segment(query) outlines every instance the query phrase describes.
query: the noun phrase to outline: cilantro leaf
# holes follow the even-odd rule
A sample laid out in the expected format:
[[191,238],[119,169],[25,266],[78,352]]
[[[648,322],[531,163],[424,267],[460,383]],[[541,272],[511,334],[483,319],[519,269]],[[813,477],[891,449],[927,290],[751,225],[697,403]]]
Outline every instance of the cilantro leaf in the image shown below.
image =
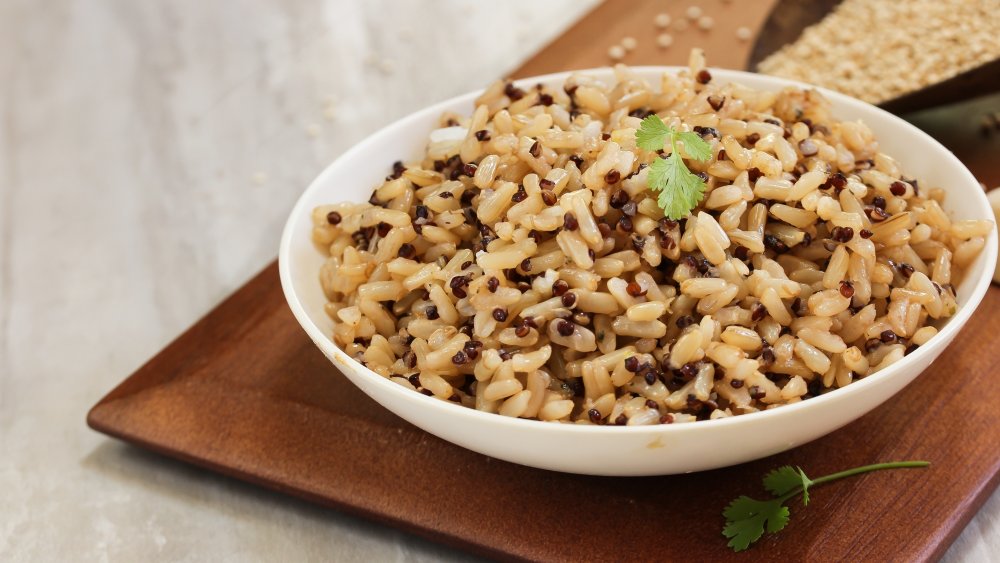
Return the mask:
[[635,134],[637,146],[650,152],[664,150],[669,141],[671,151],[669,156],[654,160],[647,175],[647,185],[652,191],[659,192],[658,204],[664,211],[665,216],[674,220],[682,219],[692,211],[704,197],[705,185],[701,178],[690,171],[684,161],[678,146],[679,141],[683,147],[683,151],[689,158],[703,162],[711,158],[712,146],[694,132],[678,132],[667,125],[657,115],[650,115],[643,120]]
[[759,501],[745,496],[741,496],[729,504],[724,513],[727,523],[723,531],[724,536],[730,538],[728,545],[736,551],[747,549],[751,543],[755,542],[763,535],[765,528],[770,533],[778,532],[785,527],[789,519],[789,509],[783,505],[781,499],[773,499],[766,501]]
[[659,192],[658,203],[667,218],[677,220],[684,218],[698,205],[704,195],[705,185],[700,178],[689,171],[677,151],[664,158],[658,159],[651,164],[647,179],[647,185],[654,191]]
[[745,496],[741,496],[731,502],[723,511],[726,522],[722,534],[730,540],[727,545],[735,551],[741,551],[760,539],[764,532],[775,533],[781,530],[787,525],[790,515],[789,509],[783,504],[800,493],[803,497],[803,504],[807,505],[809,501],[808,491],[810,487],[877,470],[928,467],[929,461],[903,461],[879,463],[857,467],[823,476],[812,481],[799,467],[784,466],[771,471],[763,478],[764,487],[776,497],[762,501]]
[[766,475],[763,479],[764,487],[776,497],[782,496],[800,488],[803,496],[803,505],[807,505],[809,501],[808,489],[812,482],[799,467],[784,466],[773,470]]
[[667,140],[673,132],[656,114],[645,117],[635,135],[637,144],[642,149],[653,152],[660,150],[664,148]]
[[695,160],[704,162],[711,158],[712,154],[712,146],[699,135],[693,132],[681,132],[676,134],[678,140],[682,142],[684,147],[684,152],[691,158]]

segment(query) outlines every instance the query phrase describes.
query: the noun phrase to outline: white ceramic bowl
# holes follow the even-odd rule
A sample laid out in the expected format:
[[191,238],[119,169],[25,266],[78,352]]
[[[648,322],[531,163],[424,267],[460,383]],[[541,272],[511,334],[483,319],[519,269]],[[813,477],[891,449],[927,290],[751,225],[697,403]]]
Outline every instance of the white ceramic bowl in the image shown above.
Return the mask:
[[[529,466],[573,473],[626,476],[693,472],[741,463],[787,450],[834,431],[886,401],[917,376],[944,350],[971,316],[988,288],[996,260],[997,244],[995,231],[958,289],[959,309],[935,338],[891,367],[846,387],[803,402],[748,415],[686,424],[624,427],[543,423],[481,412],[419,394],[391,382],[361,365],[334,345],[330,337],[333,325],[322,309],[325,301],[317,278],[324,257],[311,241],[311,211],[314,206],[346,200],[366,202],[373,188],[383,180],[393,161],[419,158],[441,112],[449,111],[470,113],[477,91],[420,110],[386,127],[354,146],[323,171],[299,199],[285,227],[279,252],[280,276],[285,296],[297,320],[330,361],[359,388],[389,410],[434,435],[482,454]],[[941,186],[949,191],[945,207],[954,217],[993,220],[991,209],[978,182],[956,157],[932,138],[901,119],[868,104],[834,92],[824,91],[840,120],[861,119],[871,127],[885,152],[898,159],[908,176],[918,178],[923,186]],[[749,73],[712,69],[714,80],[739,82],[758,89],[776,90],[789,85],[809,87],[786,80]],[[521,80],[524,85],[561,84],[570,73],[559,73]],[[634,70],[655,84],[661,72],[679,70],[671,67],[639,67]],[[585,72],[610,79],[611,69],[598,69]]]

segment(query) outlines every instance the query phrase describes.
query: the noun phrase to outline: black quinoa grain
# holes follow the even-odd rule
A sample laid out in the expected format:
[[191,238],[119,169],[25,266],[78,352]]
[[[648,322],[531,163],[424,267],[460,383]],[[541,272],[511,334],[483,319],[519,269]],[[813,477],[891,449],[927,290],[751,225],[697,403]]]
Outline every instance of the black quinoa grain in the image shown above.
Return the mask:
[[750,133],[746,138],[746,142],[750,145],[752,146],[756,144],[760,139],[760,135],[757,133]]
[[511,352],[504,349],[500,349],[498,352],[501,359],[501,360],[506,361],[511,359],[512,358],[512,354]]
[[756,181],[764,175],[763,172],[756,167],[753,167],[748,170],[748,179],[751,184],[755,183]]
[[879,339],[884,343],[891,343],[896,341],[899,337],[891,330],[886,330],[879,334]]
[[567,337],[572,336],[575,330],[575,325],[571,322],[564,319],[561,319],[557,321],[557,332],[561,335]]
[[629,195],[625,190],[621,189],[617,189],[610,198],[609,204],[612,208],[616,209],[620,209],[631,199]]
[[437,195],[442,199],[450,199],[454,197],[453,193],[449,191],[445,191]]
[[619,220],[618,225],[618,229],[625,233],[631,233],[634,228],[632,220],[627,216],[623,215]]
[[713,95],[707,96],[707,101],[712,108],[716,111],[720,110],[723,106],[725,102],[726,98],[723,96]]
[[854,237],[854,230],[850,227],[835,226],[831,231],[831,238],[838,243],[847,243]]
[[550,206],[554,205],[557,201],[558,198],[554,192],[548,189],[541,189],[541,197],[546,206]]
[[525,258],[519,265],[520,269],[526,273],[531,271],[531,262],[530,258]]
[[749,253],[750,253],[749,249],[743,246],[738,245],[733,251],[733,256],[742,261],[745,261],[749,259]]
[[898,263],[898,269],[901,274],[906,278],[910,278],[915,271],[915,269],[911,264],[905,263]]
[[672,237],[668,235],[662,234],[659,239],[659,243],[660,247],[666,250],[672,250],[676,245],[676,243]]
[[868,239],[872,237],[874,233],[871,230],[867,229],[862,229],[859,234],[861,238],[866,239]]
[[582,170],[582,167],[585,161],[581,156],[573,154],[568,159],[575,164],[577,168]]
[[555,184],[552,180],[544,179],[539,180],[539,187],[543,190],[551,190],[555,188]]
[[630,356],[624,360],[624,366],[627,371],[634,373],[638,371],[639,367],[639,359],[635,356]]
[[403,355],[402,359],[406,367],[411,369],[416,366],[416,356],[414,352],[410,351],[406,351]]
[[460,288],[463,287],[469,283],[469,279],[464,276],[453,276],[449,282],[449,287],[452,289]]
[[592,249],[588,249],[588,256],[592,261],[596,259],[596,254],[594,250]]
[[516,203],[519,203],[527,199],[528,195],[523,185],[518,187],[518,189],[512,197],[511,200]]
[[542,148],[540,142],[536,140],[529,149],[529,153],[532,157],[536,158],[540,157]]
[[531,328],[524,324],[520,324],[515,327],[515,335],[519,338],[523,338],[529,335]]
[[644,375],[644,379],[647,385],[651,385],[655,384],[657,380],[656,373],[653,371],[647,371]]
[[764,239],[764,243],[767,248],[772,250],[777,253],[783,253],[789,250],[788,246],[774,235],[772,234],[765,234]]
[[735,389],[738,389],[743,387],[744,383],[744,381],[740,379],[732,379],[730,382],[730,386]]
[[764,398],[766,394],[760,387],[756,385],[752,385],[748,390],[751,398],[757,400]]
[[440,316],[437,307],[432,305],[425,309],[426,318],[430,320],[437,320]]
[[554,98],[549,94],[545,93],[541,93],[539,97],[539,103],[544,106],[551,106],[554,102]]
[[552,291],[555,296],[560,296],[564,295],[568,291],[569,287],[568,283],[563,280],[556,280],[553,284]]
[[[644,248],[645,244],[645,238],[639,235],[633,235],[631,238],[633,249],[641,253]],[[662,240],[661,243],[662,246]]]
[[505,86],[504,93],[511,101],[515,101],[519,100],[525,96],[525,92],[519,88],[508,82]]
[[579,228],[579,224],[576,218],[573,213],[567,212],[564,216],[564,228],[569,231],[575,231]]
[[895,196],[900,197],[906,194],[906,185],[899,181],[894,181],[890,186],[890,192]]
[[693,363],[688,363],[683,365],[680,369],[681,376],[687,381],[689,381],[697,375],[698,371],[698,367]]
[[662,415],[658,421],[662,424],[670,424],[674,422],[674,417],[671,413],[667,413],[667,414]]
[[606,141],[610,140],[611,137],[610,133],[602,133],[602,140]]
[[406,169],[401,161],[395,161],[392,166],[393,171],[391,178],[393,179],[397,179],[402,176]]
[[695,319],[689,315],[682,315],[675,320],[675,325],[682,330],[695,323]]
[[889,218],[889,214],[881,208],[875,207],[866,207],[865,210],[866,214],[872,222],[880,222],[884,221]]
[[881,345],[882,341],[878,338],[871,338],[866,341],[865,346],[865,350],[870,353],[876,349]]
[[657,402],[651,399],[648,399],[645,404],[647,408],[655,410],[659,410],[659,406]]
[[577,301],[577,297],[575,293],[567,291],[561,295],[561,302],[563,306],[567,308],[573,308]]
[[751,320],[755,322],[763,319],[767,314],[767,309],[762,303],[758,302],[752,305],[751,310]]
[[854,296],[855,290],[852,282],[848,280],[844,280],[840,282],[839,290],[841,295],[846,298],[851,298]]
[[608,184],[616,184],[621,178],[621,173],[616,169],[611,169],[605,176],[605,182]]
[[628,283],[626,287],[626,291],[630,296],[634,297],[638,297],[646,295],[646,290],[642,288],[640,284],[634,281]]
[[624,204],[621,209],[624,214],[631,217],[637,213],[637,204],[634,200],[630,200]]
[[452,363],[458,365],[462,365],[467,363],[468,359],[465,352],[460,350],[452,356]]
[[419,374],[415,373],[408,376],[407,379],[414,387],[419,388],[420,386],[419,378]]
[[706,69],[701,69],[696,75],[696,79],[698,83],[703,84],[708,84],[712,80],[712,76],[710,72]]
[[336,211],[332,211],[327,214],[327,220],[329,224],[333,225],[337,225],[342,221],[342,217],[340,213]]
[[606,222],[602,220],[602,221],[598,222],[598,229],[602,237],[602,238],[606,238],[612,234],[613,230],[610,225]]
[[477,140],[483,142],[481,141],[486,141],[490,140],[491,136],[489,131],[485,129],[481,129],[483,130],[476,131],[474,135]]
[[499,287],[499,280],[495,276],[491,276],[487,281],[487,288],[491,293],[495,293]]
[[591,422],[596,423],[600,422],[602,419],[601,413],[596,408],[592,408],[587,411],[588,417]]
[[872,201],[872,205],[884,211],[887,203],[884,197],[880,196],[875,196]]
[[920,347],[916,344],[909,344],[904,351],[904,355],[908,355]]
[[466,176],[471,177],[475,175],[477,169],[477,165],[473,163],[464,163],[461,169],[462,171],[461,173]]
[[412,244],[407,243],[403,243],[400,247],[397,254],[400,258],[410,259],[414,257],[416,253],[415,248]]
[[774,353],[773,348],[768,344],[764,343],[762,346],[761,352],[759,356],[760,361],[762,366],[768,366],[772,365],[776,361],[776,357]]
[[428,219],[429,211],[427,207],[423,205],[417,205],[415,209],[415,215],[417,219]]
[[492,317],[498,322],[505,322],[508,317],[508,313],[505,308],[497,307],[492,312]]
[[623,413],[618,416],[615,420],[615,424],[620,426],[625,425],[626,425],[628,420],[625,414]]

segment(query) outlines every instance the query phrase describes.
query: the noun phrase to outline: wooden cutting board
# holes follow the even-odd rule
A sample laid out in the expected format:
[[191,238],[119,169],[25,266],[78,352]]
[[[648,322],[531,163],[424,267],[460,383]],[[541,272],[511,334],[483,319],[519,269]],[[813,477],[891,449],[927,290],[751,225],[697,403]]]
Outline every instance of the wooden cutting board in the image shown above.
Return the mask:
[[[940,556],[996,485],[1000,464],[1000,386],[994,384],[998,357],[988,352],[1000,327],[1000,290],[990,289],[978,312],[953,345],[927,372],[890,402],[835,434],[783,454],[735,467],[682,476],[635,478],[584,477],[526,468],[472,453],[427,434],[382,409],[350,384],[311,343],[287,309],[273,263],[108,394],[88,413],[88,425],[102,433],[221,473],[382,522],[454,546],[501,559],[593,561],[632,560],[929,560]],[[701,3],[716,21],[711,34],[688,28],[668,51],[655,48],[652,15],[665,10],[680,18],[680,5],[620,0],[599,7],[515,73],[520,76],[607,63],[607,47],[629,34],[640,44],[625,60],[631,64],[684,64],[688,46],[706,45],[712,65],[741,68],[751,45],[735,40],[736,25],[759,26],[772,2]],[[721,534],[723,506],[738,494],[763,495],[759,478],[771,468],[790,462],[816,476],[855,465],[895,459],[927,459],[934,464],[929,470],[875,473],[815,490],[810,507],[793,506],[790,526],[739,555],[729,551]],[[968,121],[981,109],[972,105],[918,117],[914,120],[951,144],[983,180],[1000,182],[1000,166],[988,159],[998,141],[969,139]]]

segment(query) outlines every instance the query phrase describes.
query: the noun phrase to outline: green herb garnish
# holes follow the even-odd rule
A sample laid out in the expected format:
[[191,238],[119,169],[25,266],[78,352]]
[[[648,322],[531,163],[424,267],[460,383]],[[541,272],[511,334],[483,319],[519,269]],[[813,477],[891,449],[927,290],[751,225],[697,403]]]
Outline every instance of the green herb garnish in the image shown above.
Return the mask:
[[678,140],[682,145],[684,151],[689,158],[700,161],[707,161],[712,155],[711,145],[694,132],[679,132],[668,126],[657,115],[650,115],[643,120],[635,135],[638,147],[648,151],[658,151],[664,149],[668,141],[672,152],[666,158],[658,158],[651,164],[647,177],[647,184],[650,189],[659,193],[658,204],[664,211],[665,216],[673,220],[678,220],[688,215],[704,197],[705,183],[688,169],[678,149]]
[[775,498],[763,501],[757,500],[744,495],[732,501],[723,512],[726,522],[722,534],[729,539],[728,546],[738,552],[746,549],[751,544],[760,539],[766,529],[768,533],[775,533],[783,529],[788,522],[790,513],[784,503],[795,496],[801,494],[803,505],[809,505],[809,488],[844,478],[877,470],[905,468],[922,468],[931,464],[925,461],[903,461],[882,463],[863,466],[831,474],[812,480],[798,467],[784,466],[769,472],[763,479],[763,485]]

